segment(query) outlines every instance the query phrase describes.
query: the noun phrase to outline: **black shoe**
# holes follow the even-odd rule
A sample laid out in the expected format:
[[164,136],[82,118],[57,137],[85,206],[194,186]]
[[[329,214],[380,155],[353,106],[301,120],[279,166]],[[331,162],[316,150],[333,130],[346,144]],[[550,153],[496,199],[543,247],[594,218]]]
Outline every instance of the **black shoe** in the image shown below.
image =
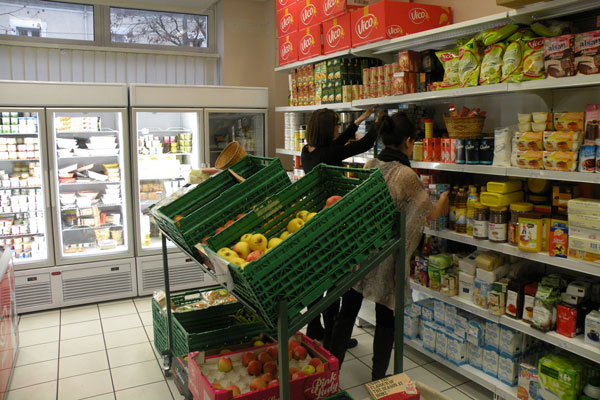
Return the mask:
[[358,344],[358,343],[357,339],[351,338],[348,343],[348,344],[347,348],[350,349],[355,348]]

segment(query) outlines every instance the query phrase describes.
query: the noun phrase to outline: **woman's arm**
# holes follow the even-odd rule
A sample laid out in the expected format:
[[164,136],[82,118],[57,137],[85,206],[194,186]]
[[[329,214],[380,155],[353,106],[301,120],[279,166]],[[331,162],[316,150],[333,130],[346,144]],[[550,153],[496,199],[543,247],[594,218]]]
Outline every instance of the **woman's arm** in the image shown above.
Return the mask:
[[369,117],[375,110],[377,106],[373,106],[358,117],[354,122],[349,125],[347,129],[338,136],[332,143],[333,146],[340,145],[344,145],[353,137],[357,130],[359,125]]
[[438,218],[443,215],[445,215],[448,213],[449,203],[448,195],[448,191],[444,192],[440,195],[440,199],[434,204],[434,208],[433,212],[429,215],[428,219],[433,220]]
[[374,144],[377,137],[377,132],[378,124],[373,124],[365,136],[359,140],[345,145],[335,145],[327,148],[329,154],[332,159],[341,161],[347,158],[363,153],[373,147]]

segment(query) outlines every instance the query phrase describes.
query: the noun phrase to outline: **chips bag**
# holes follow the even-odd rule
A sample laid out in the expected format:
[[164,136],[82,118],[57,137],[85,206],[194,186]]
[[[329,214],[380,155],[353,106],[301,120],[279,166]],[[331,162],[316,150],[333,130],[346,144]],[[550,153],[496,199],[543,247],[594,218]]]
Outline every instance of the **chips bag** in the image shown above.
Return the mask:
[[439,89],[444,89],[455,88],[459,87],[460,82],[459,73],[459,51],[457,47],[452,49],[444,50],[436,52],[436,55],[442,64],[444,68],[444,76],[443,81],[439,87]]
[[479,38],[486,47],[504,40],[510,36],[518,30],[518,25],[514,24],[509,24],[501,27],[492,28],[481,33]]
[[479,85],[493,84],[500,83],[502,75],[502,63],[504,54],[507,46],[505,42],[499,42],[501,43],[496,43],[485,48],[484,55],[481,65],[479,80]]
[[534,23],[530,26],[531,30],[538,36],[547,37],[553,37],[560,36],[568,32],[570,26],[570,22],[551,20],[549,21],[538,21]]
[[520,39],[531,39],[536,37],[539,35],[534,34],[529,28],[525,27],[519,29],[514,33],[508,37],[507,42],[510,43]]
[[506,49],[503,59],[502,73],[501,82],[520,82],[522,78],[522,64],[523,56],[522,41],[518,39],[517,41],[510,43]]
[[479,76],[481,61],[481,49],[477,41],[474,38],[459,48],[459,67],[460,87],[477,86],[479,81]]
[[521,40],[523,52],[523,56],[522,79],[525,81],[529,80],[544,79],[546,76],[544,64],[544,46],[545,38],[535,38],[530,40],[523,39]]

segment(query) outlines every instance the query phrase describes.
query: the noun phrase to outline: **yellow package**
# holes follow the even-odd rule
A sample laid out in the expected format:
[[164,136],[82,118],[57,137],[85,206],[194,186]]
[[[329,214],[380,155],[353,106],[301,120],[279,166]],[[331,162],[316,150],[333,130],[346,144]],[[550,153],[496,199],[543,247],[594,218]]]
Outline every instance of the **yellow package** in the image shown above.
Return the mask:
[[530,150],[535,151],[543,151],[543,132],[519,132],[515,134],[517,149],[519,151],[526,151]]
[[480,85],[495,84],[500,82],[502,75],[502,60],[506,47],[506,43],[501,42],[488,46],[484,51],[484,56],[482,60],[480,71],[479,82]]
[[584,112],[563,112],[559,113],[554,113],[553,117],[554,129],[558,131],[582,131],[584,126]]
[[549,151],[571,151],[575,152],[579,149],[581,142],[582,137],[581,132],[565,131],[545,131],[543,135],[544,150]]
[[577,164],[577,157],[578,153],[574,152],[552,151],[544,151],[543,154],[543,161],[544,169],[548,170],[563,171],[575,171]]
[[544,38],[536,38],[532,39],[522,39],[523,59],[522,76],[524,81],[530,80],[543,79],[546,77],[544,63]]
[[459,68],[460,86],[462,87],[477,86],[479,81],[479,76],[481,61],[481,49],[477,41],[473,38],[461,47],[459,51]]
[[504,54],[503,61],[501,82],[520,82],[522,78],[522,62],[523,56],[522,41],[518,40],[509,44]]
[[542,169],[543,163],[542,165],[543,159],[543,151],[517,151],[517,164],[519,168],[530,169]]
[[460,83],[459,68],[459,48],[454,48],[449,50],[437,51],[436,55],[442,64],[444,68],[444,75],[443,82],[439,85],[439,89],[446,89],[455,88],[459,87]]

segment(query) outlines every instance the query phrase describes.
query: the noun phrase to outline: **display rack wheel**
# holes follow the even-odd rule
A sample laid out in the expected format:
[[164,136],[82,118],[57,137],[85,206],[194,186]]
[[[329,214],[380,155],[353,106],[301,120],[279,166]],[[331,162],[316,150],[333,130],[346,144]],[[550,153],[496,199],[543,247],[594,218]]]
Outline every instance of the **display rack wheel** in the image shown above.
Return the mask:
[[163,354],[163,360],[162,367],[164,376],[168,378],[172,375],[171,367],[172,361],[171,355],[169,354]]

